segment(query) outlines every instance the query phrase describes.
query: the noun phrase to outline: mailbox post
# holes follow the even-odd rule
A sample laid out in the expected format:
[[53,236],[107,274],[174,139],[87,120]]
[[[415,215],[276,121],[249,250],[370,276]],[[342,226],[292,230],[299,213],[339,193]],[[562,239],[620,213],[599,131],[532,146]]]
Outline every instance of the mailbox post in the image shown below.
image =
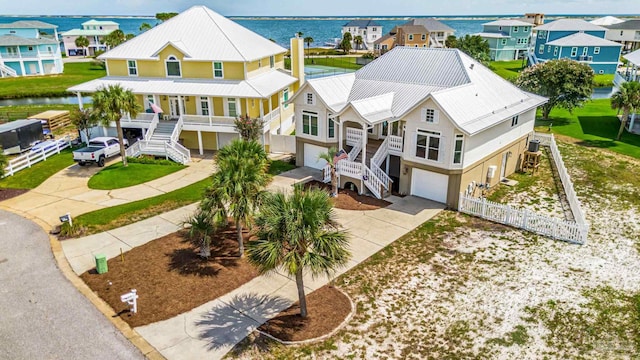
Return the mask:
[[137,313],[137,299],[138,297],[136,289],[132,289],[130,292],[125,294],[121,295],[121,302],[124,302],[131,306],[131,312],[133,313]]

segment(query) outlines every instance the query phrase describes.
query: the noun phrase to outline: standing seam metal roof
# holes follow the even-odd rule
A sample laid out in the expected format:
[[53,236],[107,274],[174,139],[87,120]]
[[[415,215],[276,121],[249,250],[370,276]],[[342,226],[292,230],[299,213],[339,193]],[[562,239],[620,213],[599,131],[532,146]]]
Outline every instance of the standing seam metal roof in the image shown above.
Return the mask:
[[438,20],[434,18],[416,18],[418,19],[413,19],[402,25],[416,25],[423,26],[431,32],[437,31],[446,32],[455,32],[455,30],[447,25]]
[[603,27],[593,24],[581,19],[560,19],[544,24],[534,28],[534,30],[559,31],[605,31],[608,29]]
[[0,46],[9,46],[32,45],[44,45],[49,44],[53,45],[58,43],[55,39],[42,38],[37,39],[35,38],[26,38],[18,36],[12,35],[0,35]]
[[613,46],[622,47],[622,44],[601,38],[589,34],[583,33],[576,33],[555,40],[547,43],[546,45],[557,46]]
[[55,25],[36,20],[22,20],[10,23],[6,23],[0,24],[0,28],[14,28],[19,29],[17,28],[32,29],[54,29],[59,26]]

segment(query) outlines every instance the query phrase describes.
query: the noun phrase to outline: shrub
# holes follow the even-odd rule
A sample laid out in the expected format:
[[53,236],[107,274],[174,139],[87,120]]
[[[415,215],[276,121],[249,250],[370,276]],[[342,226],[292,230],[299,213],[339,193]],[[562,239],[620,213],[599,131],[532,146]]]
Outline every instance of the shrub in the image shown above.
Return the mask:
[[259,141],[260,137],[263,133],[264,121],[258,118],[252,118],[247,115],[241,115],[234,120],[234,125],[236,130],[241,136],[243,140],[248,141]]
[[150,164],[155,165],[160,165],[175,166],[179,165],[179,164],[170,160],[164,159],[157,159],[153,156],[148,155],[144,155],[142,156],[137,158],[133,158],[129,157],[127,159],[128,163]]

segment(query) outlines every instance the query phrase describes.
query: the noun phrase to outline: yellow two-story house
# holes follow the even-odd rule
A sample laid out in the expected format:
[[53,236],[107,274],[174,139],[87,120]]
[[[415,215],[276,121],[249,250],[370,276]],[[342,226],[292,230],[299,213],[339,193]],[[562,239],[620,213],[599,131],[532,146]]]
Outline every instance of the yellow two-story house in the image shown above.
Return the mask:
[[[245,28],[204,6],[195,6],[171,19],[103,54],[98,58],[105,61],[108,76],[72,87],[68,90],[77,94],[90,93],[112,84],[118,84],[134,93],[144,111],[134,119],[126,116],[121,120],[122,128],[142,140],[130,150],[131,155],[142,153],[171,156],[176,161],[188,160],[191,150],[196,150],[201,154],[206,150],[217,150],[239,136],[234,127],[234,119],[242,114],[265,121],[263,143],[268,146],[270,134],[287,134],[294,130],[293,106],[284,104],[304,81],[303,43],[301,38],[291,39],[292,71],[285,70],[284,61],[287,49]],[[107,134],[116,130],[106,128]]]

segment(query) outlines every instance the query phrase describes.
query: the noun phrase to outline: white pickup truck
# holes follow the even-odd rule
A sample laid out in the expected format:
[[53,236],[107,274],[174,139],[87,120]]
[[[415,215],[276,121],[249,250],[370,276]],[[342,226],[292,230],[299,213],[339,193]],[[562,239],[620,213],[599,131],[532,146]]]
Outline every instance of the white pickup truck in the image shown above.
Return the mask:
[[[98,166],[103,167],[105,163],[105,159],[120,154],[120,145],[118,139],[113,137],[97,137],[89,141],[89,146],[75,151],[73,151],[73,158],[81,167],[88,163],[96,163]],[[128,144],[128,140],[124,139],[125,148]]]

